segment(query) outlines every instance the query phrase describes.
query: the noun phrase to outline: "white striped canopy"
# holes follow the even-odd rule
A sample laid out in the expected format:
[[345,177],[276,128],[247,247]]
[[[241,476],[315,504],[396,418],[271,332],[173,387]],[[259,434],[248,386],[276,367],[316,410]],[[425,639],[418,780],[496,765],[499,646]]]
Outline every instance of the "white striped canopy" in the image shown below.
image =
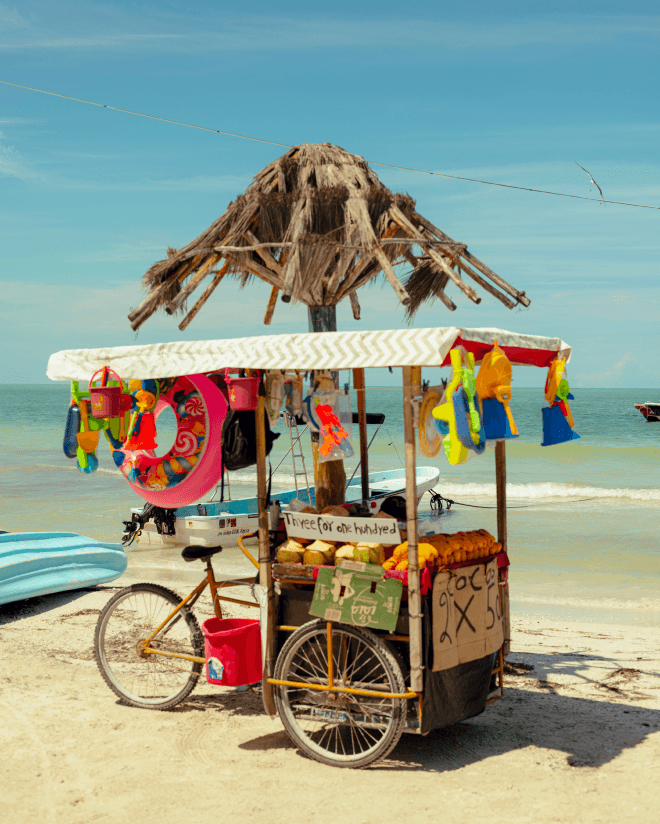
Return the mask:
[[556,356],[570,358],[571,348],[562,339],[514,333],[494,328],[470,329],[448,327],[422,329],[285,334],[229,339],[137,345],[92,349],[63,350],[50,356],[46,375],[53,380],[88,380],[94,372],[104,366],[112,368],[125,380],[205,373],[228,367],[273,370],[331,370],[399,366],[443,366],[449,364],[449,351],[460,344],[474,353],[477,363],[496,341],[513,363],[547,367]]

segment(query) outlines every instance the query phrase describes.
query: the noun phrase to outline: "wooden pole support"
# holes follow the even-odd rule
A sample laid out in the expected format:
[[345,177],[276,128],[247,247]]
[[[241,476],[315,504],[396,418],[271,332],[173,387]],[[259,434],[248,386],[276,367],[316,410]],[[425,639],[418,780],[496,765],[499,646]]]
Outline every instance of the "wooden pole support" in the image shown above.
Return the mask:
[[403,400],[406,486],[406,506],[408,541],[408,560],[409,622],[411,681],[411,690],[421,693],[423,689],[422,656],[422,623],[419,564],[418,557],[418,531],[417,512],[415,435],[413,422],[412,367],[403,367]]
[[269,515],[267,507],[265,404],[265,397],[260,393],[256,412],[257,484],[259,551],[259,584],[267,588],[267,626],[268,632],[262,684],[263,705],[267,713],[272,717],[276,714],[273,693],[273,686],[268,682],[268,678],[273,676],[275,657],[275,636],[276,632],[275,597],[272,578],[269,535]]
[[[506,465],[505,440],[497,440],[495,452],[496,474],[497,510],[497,538],[504,551],[507,552],[507,511],[506,488]],[[503,621],[504,636],[503,653],[504,657],[509,655],[511,643],[510,604],[509,595],[509,585],[507,580],[507,585],[501,588],[501,606]]]
[[507,551],[507,522],[506,479],[506,465],[505,440],[498,440],[496,443],[495,454],[496,476],[497,512],[497,540],[501,544],[504,551]]
[[368,448],[366,414],[365,379],[363,368],[358,368],[353,370],[353,384],[357,395],[358,417],[361,473],[362,498],[365,503],[369,499],[369,485]]

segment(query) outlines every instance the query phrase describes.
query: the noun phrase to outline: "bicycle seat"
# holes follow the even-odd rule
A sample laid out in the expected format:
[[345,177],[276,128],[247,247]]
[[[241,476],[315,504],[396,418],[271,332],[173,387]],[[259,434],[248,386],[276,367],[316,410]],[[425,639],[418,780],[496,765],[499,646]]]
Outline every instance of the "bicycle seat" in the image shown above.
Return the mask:
[[217,553],[221,552],[224,548],[221,546],[212,547],[197,545],[190,545],[182,550],[182,558],[187,562],[191,562],[197,560],[205,561]]

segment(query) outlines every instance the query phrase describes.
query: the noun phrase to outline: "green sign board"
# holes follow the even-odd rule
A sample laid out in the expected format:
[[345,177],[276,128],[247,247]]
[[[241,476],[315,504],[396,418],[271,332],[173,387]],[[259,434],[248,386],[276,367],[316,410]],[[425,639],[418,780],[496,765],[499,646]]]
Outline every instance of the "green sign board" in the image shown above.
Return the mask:
[[320,567],[309,613],[325,620],[362,627],[391,631],[395,629],[400,607],[403,586],[401,581],[390,578],[384,579],[382,566],[342,560],[336,568]]

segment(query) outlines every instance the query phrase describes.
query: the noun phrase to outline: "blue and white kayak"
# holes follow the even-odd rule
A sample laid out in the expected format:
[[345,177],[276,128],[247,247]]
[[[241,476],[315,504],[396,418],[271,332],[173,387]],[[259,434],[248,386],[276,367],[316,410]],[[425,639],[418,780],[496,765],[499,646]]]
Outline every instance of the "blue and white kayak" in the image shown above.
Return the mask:
[[103,543],[75,533],[10,533],[0,534],[0,605],[28,598],[86,587],[113,581],[122,575],[127,566],[127,555],[119,544]]
[[[154,521],[149,521],[143,529],[140,542],[149,546],[196,545],[211,546],[221,544],[228,546],[235,546],[239,537],[257,530],[258,506],[256,497],[220,502],[206,502],[182,507],[176,510],[175,535],[169,536],[159,534]],[[377,513],[385,499],[391,496],[406,497],[405,469],[396,469],[369,473],[369,505],[373,513]],[[416,502],[439,481],[439,470],[434,467],[417,467],[416,480]],[[314,506],[314,490],[312,486],[310,500],[306,489],[271,492],[271,499],[279,501],[283,510],[295,497]],[[347,503],[362,501],[361,481],[358,476],[346,489],[345,499]],[[136,508],[131,511],[138,514],[142,509]]]

